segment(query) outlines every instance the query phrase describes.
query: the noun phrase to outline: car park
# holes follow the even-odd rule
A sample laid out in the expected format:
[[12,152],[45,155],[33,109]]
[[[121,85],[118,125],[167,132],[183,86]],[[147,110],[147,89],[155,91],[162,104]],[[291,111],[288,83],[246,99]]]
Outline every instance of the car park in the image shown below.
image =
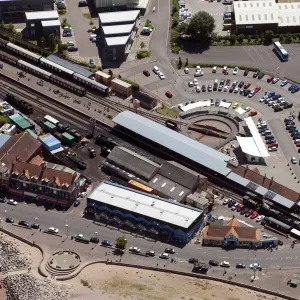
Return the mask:
[[214,266],[219,266],[219,262],[215,260],[209,260],[209,265]]
[[172,248],[166,248],[164,252],[166,253],[175,254],[175,250]]
[[253,78],[254,78],[258,77],[259,73],[259,71],[255,71],[253,74]]
[[189,68],[185,67],[187,68],[184,68],[184,72],[185,74],[189,74]]
[[249,217],[254,211],[251,209],[249,210],[245,213],[245,217]]
[[237,75],[239,70],[238,66],[237,68],[236,66],[233,70],[233,75]]
[[9,217],[8,217],[4,220],[8,223],[14,223],[14,219]]
[[276,84],[279,80],[279,78],[275,78],[272,80],[272,84]]
[[236,268],[246,268],[246,265],[241,263],[237,263],[236,266]]
[[265,75],[265,73],[264,72],[260,72],[258,75],[258,79],[262,79]]
[[159,256],[159,258],[165,259],[169,259],[170,257],[168,253],[161,253]]
[[102,240],[101,244],[104,246],[111,247],[113,246],[113,243],[111,241],[107,240]]
[[136,247],[130,247],[129,250],[129,252],[134,253],[140,253],[140,249]]
[[268,84],[269,83],[273,81],[272,80],[275,78],[273,76],[269,76],[267,79]]
[[6,203],[10,205],[12,205],[16,206],[18,203],[18,202],[12,199],[9,199]]
[[144,70],[143,73],[146,77],[149,77],[151,75],[149,71],[148,70]]
[[249,72],[249,70],[245,70],[244,72],[244,76],[247,76]]
[[282,87],[283,87],[288,84],[288,80],[283,80],[280,85]]

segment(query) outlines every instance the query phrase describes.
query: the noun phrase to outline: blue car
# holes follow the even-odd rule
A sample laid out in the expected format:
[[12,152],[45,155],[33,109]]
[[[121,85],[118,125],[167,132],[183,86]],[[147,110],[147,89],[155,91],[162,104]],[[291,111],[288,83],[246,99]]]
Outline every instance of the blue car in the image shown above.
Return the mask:
[[283,87],[288,84],[288,80],[283,80],[281,84],[279,85],[282,87]]
[[80,201],[78,200],[77,199],[74,203],[74,207],[76,207],[80,205]]
[[293,121],[291,118],[285,118],[284,121],[285,123]]
[[268,94],[268,98],[269,98],[275,95],[275,93],[276,92],[272,91]]
[[299,87],[295,87],[291,92],[291,93],[295,93],[299,91],[300,89]]
[[296,84],[291,84],[293,85],[289,86],[288,91],[291,91],[297,87]]
[[105,246],[111,247],[113,244],[111,241],[107,240],[102,240],[101,244]]
[[296,129],[295,128],[291,128],[290,130],[289,128],[289,133],[291,133],[295,131]]
[[263,128],[259,129],[259,133],[262,133],[268,130],[267,126],[266,128]]

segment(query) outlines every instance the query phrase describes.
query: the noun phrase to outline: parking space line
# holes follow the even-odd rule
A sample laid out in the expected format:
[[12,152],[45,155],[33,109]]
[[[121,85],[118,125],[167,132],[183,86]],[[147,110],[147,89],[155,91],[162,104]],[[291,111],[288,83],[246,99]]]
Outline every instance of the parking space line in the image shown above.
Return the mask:
[[245,51],[250,57],[254,62],[255,60],[250,53],[250,50],[249,52],[245,46],[242,46],[242,47]]
[[251,46],[251,47],[262,60],[264,60],[262,57],[255,48],[256,47]]
[[266,51],[264,46],[261,46],[261,48],[269,57],[269,58],[273,60],[273,57],[267,52],[269,51]]

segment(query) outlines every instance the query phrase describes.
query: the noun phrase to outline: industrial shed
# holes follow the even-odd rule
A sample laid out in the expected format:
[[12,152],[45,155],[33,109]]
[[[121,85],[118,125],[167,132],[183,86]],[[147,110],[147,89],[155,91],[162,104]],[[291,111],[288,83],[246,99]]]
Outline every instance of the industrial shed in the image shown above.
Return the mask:
[[115,78],[111,81],[111,90],[116,93],[123,96],[128,97],[131,95],[132,95],[132,85],[122,80]]

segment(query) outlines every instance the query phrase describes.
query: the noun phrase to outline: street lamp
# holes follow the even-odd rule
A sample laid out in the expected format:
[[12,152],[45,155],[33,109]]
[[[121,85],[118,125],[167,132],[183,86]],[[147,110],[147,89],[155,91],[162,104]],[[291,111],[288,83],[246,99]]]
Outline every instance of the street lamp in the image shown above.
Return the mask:
[[69,225],[68,224],[64,225],[66,226],[67,236],[68,239],[68,229]]
[[6,215],[6,219],[7,217],[7,210],[4,211]]
[[96,237],[98,237],[98,232],[95,232]]

